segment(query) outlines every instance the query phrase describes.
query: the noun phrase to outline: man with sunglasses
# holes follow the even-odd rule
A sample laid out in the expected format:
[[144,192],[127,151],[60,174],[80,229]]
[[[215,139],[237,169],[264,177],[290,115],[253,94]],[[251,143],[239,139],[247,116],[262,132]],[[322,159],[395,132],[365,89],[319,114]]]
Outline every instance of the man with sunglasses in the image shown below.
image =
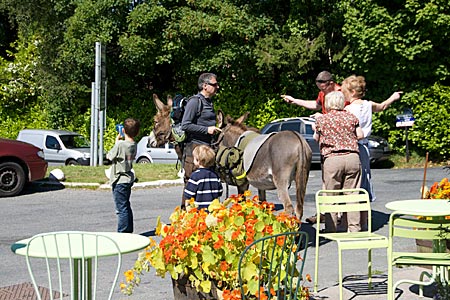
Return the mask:
[[327,71],[321,71],[316,78],[316,84],[320,91],[316,100],[309,100],[297,99],[289,95],[280,95],[286,102],[298,105],[306,108],[312,110],[316,111],[321,109],[322,113],[326,113],[325,107],[324,103],[325,97],[328,93],[335,91],[341,91],[340,86],[336,83],[334,81],[333,77],[331,73]]
[[[216,125],[216,115],[213,104],[212,97],[219,91],[219,86],[216,75],[212,73],[204,73],[199,76],[198,83],[198,93],[190,98],[186,105],[181,127],[185,132],[187,136],[183,154],[184,182],[186,184],[195,168],[192,152],[197,146],[202,145],[211,146],[214,136],[221,131]],[[183,195],[181,207],[185,207],[185,200]]]

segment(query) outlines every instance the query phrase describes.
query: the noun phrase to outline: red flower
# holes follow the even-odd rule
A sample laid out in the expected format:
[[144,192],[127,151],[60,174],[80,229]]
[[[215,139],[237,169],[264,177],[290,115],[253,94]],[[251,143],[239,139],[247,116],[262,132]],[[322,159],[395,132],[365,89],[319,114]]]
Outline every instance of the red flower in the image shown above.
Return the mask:
[[226,271],[229,269],[229,264],[225,261],[221,261],[220,263],[220,267],[221,271],[225,272]]

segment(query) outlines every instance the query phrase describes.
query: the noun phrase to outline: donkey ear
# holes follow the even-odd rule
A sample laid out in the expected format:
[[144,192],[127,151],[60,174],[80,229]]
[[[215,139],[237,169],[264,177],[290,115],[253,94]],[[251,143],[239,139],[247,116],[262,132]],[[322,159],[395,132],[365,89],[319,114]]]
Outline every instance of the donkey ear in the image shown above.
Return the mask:
[[168,95],[167,98],[167,104],[171,109],[173,105],[173,99],[171,95]]
[[247,119],[250,113],[248,112],[245,113],[235,121],[236,123],[240,124],[244,124],[244,123]]
[[225,126],[224,114],[223,111],[219,109],[217,113],[216,119],[217,123],[217,126],[220,128],[224,128]]
[[164,107],[164,105],[157,95],[158,94],[153,94],[153,100],[156,107],[158,111],[163,111]]

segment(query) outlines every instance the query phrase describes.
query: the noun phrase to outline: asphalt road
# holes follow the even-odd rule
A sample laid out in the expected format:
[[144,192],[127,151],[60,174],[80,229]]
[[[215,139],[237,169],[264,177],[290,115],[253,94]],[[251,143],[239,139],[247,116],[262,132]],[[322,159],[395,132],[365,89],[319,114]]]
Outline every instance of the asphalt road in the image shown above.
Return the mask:
[[[1,209],[0,214],[1,229],[0,234],[0,288],[30,281],[24,257],[13,254],[9,247],[16,241],[43,232],[65,230],[116,231],[116,219],[110,190],[73,189],[61,187],[44,187],[33,184],[24,194],[13,198],[0,198]],[[420,188],[423,183],[424,169],[404,169],[400,170],[382,169],[373,169],[373,175],[375,192],[378,198],[372,205],[375,229],[382,234],[387,234],[387,223],[389,212],[384,206],[387,201],[420,198]],[[169,216],[175,206],[179,205],[179,201],[182,190],[181,185],[148,189],[134,189],[131,196],[135,225],[135,233],[152,235],[157,217],[161,216],[162,221],[169,223]],[[122,296],[118,290],[114,299],[142,299],[165,300],[173,299],[170,278],[161,279],[153,274],[145,274],[141,285],[131,297]],[[319,288],[325,290],[337,282],[337,255],[329,242],[321,247],[321,275],[319,279]],[[312,170],[308,184],[305,202],[304,218],[314,214],[314,194],[321,186],[320,170]],[[365,254],[357,255],[351,253],[344,256],[344,261],[352,261],[344,266],[344,274],[364,275],[366,268]],[[388,274],[385,260],[386,252],[380,250],[373,253],[374,269],[381,274]],[[426,185],[430,186],[433,182],[449,176],[448,172],[442,168],[428,168]],[[314,246],[310,246],[304,272],[314,274]],[[136,253],[124,255],[123,271],[131,267],[136,257]],[[314,241],[314,229],[306,223],[302,228],[310,234],[310,239]],[[270,191],[267,200],[277,203],[275,191]],[[291,197],[295,197],[295,190],[291,189]],[[406,243],[403,247],[416,247]],[[406,285],[405,293],[411,292]],[[235,189],[231,187],[231,192],[236,193]],[[332,295],[327,298],[333,299]]]

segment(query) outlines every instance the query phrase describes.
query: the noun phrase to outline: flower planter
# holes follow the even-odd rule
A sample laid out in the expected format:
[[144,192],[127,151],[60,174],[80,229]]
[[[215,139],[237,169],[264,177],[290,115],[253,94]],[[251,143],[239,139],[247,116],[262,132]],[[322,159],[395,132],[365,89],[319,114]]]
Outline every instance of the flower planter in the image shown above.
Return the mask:
[[[432,253],[433,247],[432,243],[433,244],[431,240],[427,240],[417,239],[416,240],[417,251],[420,253]],[[450,253],[450,240],[446,240],[446,252],[449,253]]]
[[199,299],[204,300],[223,300],[222,292],[214,285],[213,285],[210,293],[198,292],[195,287],[193,287],[191,283],[186,276],[182,276],[175,280],[172,277],[172,281],[174,296],[174,300],[195,300]]
[[[213,282],[221,282],[220,288],[232,295],[240,295],[239,282],[236,270],[239,262],[240,255],[245,248],[255,240],[265,236],[274,235],[285,232],[294,232],[299,230],[299,220],[294,216],[287,215],[283,212],[275,213],[275,204],[259,201],[257,196],[251,197],[251,192],[247,191],[242,195],[233,195],[222,202],[216,199],[212,202],[207,211],[197,209],[193,201],[188,202],[185,211],[177,207],[171,215],[169,225],[163,224],[158,217],[155,233],[162,238],[159,242],[150,237],[150,246],[140,253],[132,269],[126,272],[126,284],[121,285],[122,292],[130,296],[141,280],[142,274],[154,268],[159,276],[164,276],[169,273],[180,278],[173,281],[174,300],[196,299],[220,299],[220,292],[213,286],[210,293],[198,293],[188,279],[203,286],[208,286],[206,280]],[[257,283],[257,278],[252,278],[249,284]],[[192,273],[184,279],[185,272]]]
[[[417,252],[422,253],[432,253],[433,251],[433,242],[430,240],[428,240],[416,239],[416,242]],[[446,252],[449,253],[450,253],[450,240],[446,240]],[[431,266],[423,266],[424,268],[431,269]]]

